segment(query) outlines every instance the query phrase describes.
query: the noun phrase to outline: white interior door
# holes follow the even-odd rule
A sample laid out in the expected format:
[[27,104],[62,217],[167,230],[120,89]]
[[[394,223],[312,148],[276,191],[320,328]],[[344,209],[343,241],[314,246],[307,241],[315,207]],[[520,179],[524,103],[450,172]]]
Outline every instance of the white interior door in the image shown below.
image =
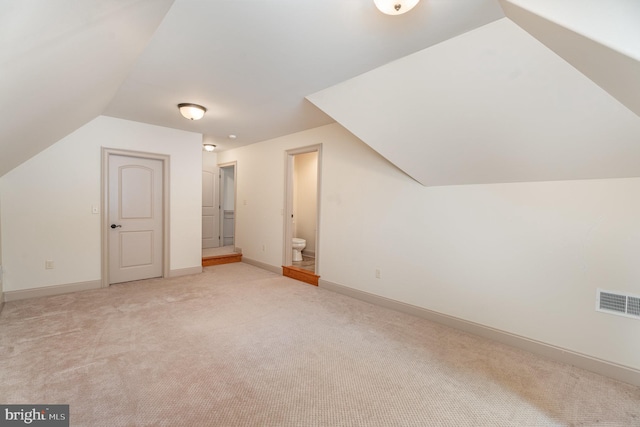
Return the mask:
[[109,252],[109,284],[163,276],[163,165],[161,160],[143,158],[120,155],[109,155],[108,195],[108,208],[109,228],[108,232]]
[[212,170],[203,170],[202,177],[202,249],[220,247],[219,219],[218,215],[219,209],[219,196],[218,187],[219,172],[217,167]]

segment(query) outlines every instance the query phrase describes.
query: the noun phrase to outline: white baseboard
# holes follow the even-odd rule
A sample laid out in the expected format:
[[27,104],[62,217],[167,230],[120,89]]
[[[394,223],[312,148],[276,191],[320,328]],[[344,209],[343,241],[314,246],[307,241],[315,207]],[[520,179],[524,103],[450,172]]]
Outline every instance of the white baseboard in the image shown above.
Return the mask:
[[[22,290],[8,291],[0,293],[0,312],[6,302],[15,301],[25,299],[57,295],[87,290],[98,289],[102,287],[102,280],[56,285]],[[169,275],[170,278],[203,273],[202,266],[170,270]],[[271,266],[267,264],[251,260],[247,261],[243,260],[244,261],[262,268],[282,275],[281,268]]]
[[49,286],[22,290],[8,291],[4,292],[4,300],[7,302],[40,297],[57,295],[81,291],[97,289],[101,288],[102,284],[101,280],[94,280],[96,281],[81,282]]
[[539,355],[549,359],[581,368],[616,380],[640,387],[640,370],[593,357],[566,349],[486,326],[398,301],[320,279],[319,287],[349,296],[360,300],[419,317],[479,336],[489,339]]
[[202,266],[197,266],[195,267],[191,267],[187,268],[170,270],[169,275],[169,277],[174,278],[172,277],[177,277],[202,273]]
[[[97,281],[82,282],[49,286],[22,290],[8,291],[4,292],[0,299],[4,298],[5,302],[15,301],[25,299],[47,296],[51,296],[69,293],[81,291],[97,289],[102,287],[102,280],[95,280]],[[169,271],[170,277],[176,277],[202,273],[202,266],[173,270]]]
[[242,262],[261,268],[265,270],[273,272],[277,274],[282,275],[282,268],[268,264],[242,256]]

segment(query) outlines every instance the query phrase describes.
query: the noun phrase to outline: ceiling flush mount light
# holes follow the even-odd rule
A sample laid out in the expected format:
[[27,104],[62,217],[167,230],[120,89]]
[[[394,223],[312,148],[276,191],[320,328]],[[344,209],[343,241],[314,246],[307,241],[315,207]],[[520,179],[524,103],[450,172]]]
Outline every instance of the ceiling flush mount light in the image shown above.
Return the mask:
[[210,152],[214,151],[216,147],[217,146],[212,144],[206,143],[208,144],[203,144],[203,147],[205,151]]
[[182,116],[190,120],[198,120],[202,118],[207,110],[205,107],[196,104],[188,103],[182,103],[177,105]]
[[409,11],[415,6],[416,6],[419,0],[374,0],[376,7],[382,12],[389,15],[399,15],[405,13]]

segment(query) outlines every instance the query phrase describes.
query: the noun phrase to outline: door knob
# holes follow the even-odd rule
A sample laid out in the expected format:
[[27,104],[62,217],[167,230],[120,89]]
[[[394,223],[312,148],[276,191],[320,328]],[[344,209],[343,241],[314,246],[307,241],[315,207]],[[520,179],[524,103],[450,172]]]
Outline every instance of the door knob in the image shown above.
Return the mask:
[[117,228],[122,227],[121,225],[111,224],[110,228],[111,227],[113,229]]

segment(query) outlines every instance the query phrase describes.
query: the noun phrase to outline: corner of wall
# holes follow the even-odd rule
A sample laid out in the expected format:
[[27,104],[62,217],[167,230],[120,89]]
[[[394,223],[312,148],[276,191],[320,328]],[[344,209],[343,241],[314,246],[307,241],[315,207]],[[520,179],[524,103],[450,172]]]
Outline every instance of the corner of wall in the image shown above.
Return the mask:
[[3,289],[3,277],[2,256],[2,217],[1,210],[2,204],[1,205],[2,193],[0,187],[0,314],[4,306],[4,301],[5,301]]

